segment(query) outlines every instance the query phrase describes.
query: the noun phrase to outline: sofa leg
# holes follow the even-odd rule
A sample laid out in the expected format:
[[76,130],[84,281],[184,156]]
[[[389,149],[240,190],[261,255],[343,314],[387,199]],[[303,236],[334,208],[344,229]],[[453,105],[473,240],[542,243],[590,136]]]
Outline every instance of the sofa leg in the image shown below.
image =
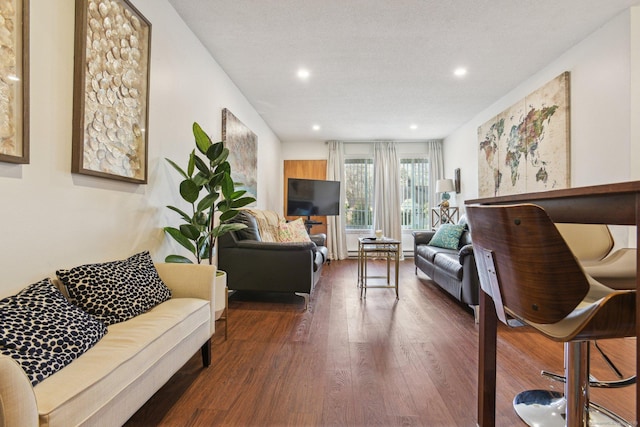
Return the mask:
[[203,367],[209,367],[211,363],[211,338],[209,338],[201,348],[201,353],[202,357]]
[[472,308],[474,315],[474,320],[475,324],[479,324],[479,305],[470,305],[471,309]]
[[310,297],[310,294],[305,293],[295,292],[295,295],[303,297],[305,302],[304,307],[305,312],[308,308],[309,301]]

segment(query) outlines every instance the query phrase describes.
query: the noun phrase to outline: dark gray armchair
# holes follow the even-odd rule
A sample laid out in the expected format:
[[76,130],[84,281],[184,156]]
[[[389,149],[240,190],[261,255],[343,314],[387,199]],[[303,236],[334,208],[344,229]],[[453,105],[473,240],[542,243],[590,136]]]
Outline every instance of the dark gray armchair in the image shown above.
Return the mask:
[[320,278],[323,265],[327,260],[328,251],[325,245],[326,236],[323,234],[311,236],[312,242],[299,242],[287,243],[262,241],[256,219],[249,211],[243,211],[231,221],[248,225],[245,229],[220,236],[218,242],[218,268],[226,272],[229,290],[240,290],[293,293],[299,294],[305,298],[305,306],[314,287]]

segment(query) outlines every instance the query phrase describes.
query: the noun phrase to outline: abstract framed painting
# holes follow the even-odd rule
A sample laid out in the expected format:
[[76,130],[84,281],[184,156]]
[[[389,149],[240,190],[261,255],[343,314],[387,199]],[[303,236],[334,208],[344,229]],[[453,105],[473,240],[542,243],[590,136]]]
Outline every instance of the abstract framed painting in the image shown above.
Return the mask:
[[76,0],[73,129],[72,152],[72,172],[142,184],[147,183],[149,78],[150,69],[151,24],[128,0]]
[[222,139],[230,153],[228,159],[231,169],[231,176],[234,182],[242,183],[236,187],[239,190],[247,190],[247,195],[257,199],[257,136],[234,115],[226,107],[222,112]]
[[570,187],[570,72],[564,72],[482,125],[478,129],[478,197],[490,197],[566,188]]
[[29,0],[1,0],[0,5],[0,48],[3,52],[0,56],[0,161],[9,163],[28,164],[30,159],[29,134]]

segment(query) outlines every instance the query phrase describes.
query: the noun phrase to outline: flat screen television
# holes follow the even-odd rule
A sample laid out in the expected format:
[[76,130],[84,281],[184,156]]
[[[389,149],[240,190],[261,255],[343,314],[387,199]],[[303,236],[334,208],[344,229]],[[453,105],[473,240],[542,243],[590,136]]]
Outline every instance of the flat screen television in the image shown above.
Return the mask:
[[339,215],[340,199],[340,181],[317,180],[290,178],[288,180],[287,205],[287,216],[326,216]]

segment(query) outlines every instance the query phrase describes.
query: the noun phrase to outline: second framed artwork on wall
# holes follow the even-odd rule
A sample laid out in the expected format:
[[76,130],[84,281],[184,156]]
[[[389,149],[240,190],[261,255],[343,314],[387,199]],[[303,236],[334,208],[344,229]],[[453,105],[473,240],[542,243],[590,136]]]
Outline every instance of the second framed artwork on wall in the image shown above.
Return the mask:
[[147,183],[148,113],[151,34],[151,24],[128,0],[76,0],[74,86],[72,172],[138,183]]
[[0,57],[0,161],[11,163],[25,164],[29,163],[29,30],[29,0],[3,0],[0,4],[0,49],[2,53]]
[[230,152],[228,160],[231,166],[232,173],[231,176],[234,181],[242,184],[237,187],[238,190],[247,190],[247,195],[257,199],[257,136],[230,111],[224,107],[222,114],[222,139]]

